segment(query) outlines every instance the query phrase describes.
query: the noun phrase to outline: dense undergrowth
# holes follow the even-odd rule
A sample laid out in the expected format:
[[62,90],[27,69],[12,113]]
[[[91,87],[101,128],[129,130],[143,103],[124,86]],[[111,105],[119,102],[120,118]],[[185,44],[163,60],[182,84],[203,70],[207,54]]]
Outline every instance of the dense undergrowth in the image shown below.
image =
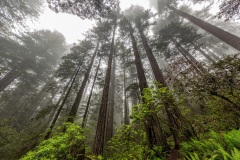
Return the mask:
[[[181,143],[181,149],[180,151],[183,156],[183,159],[192,160],[203,160],[207,159],[212,160],[239,160],[240,156],[240,130],[231,130],[233,131],[217,133],[212,131],[201,137],[201,140],[193,139],[189,142],[185,142]],[[136,126],[132,126],[126,125],[118,129],[117,132],[110,142],[108,142],[108,146],[106,149],[106,155],[97,157],[93,157],[89,151],[85,152],[88,153],[85,155],[87,159],[118,159],[125,160],[132,159],[136,160],[147,159],[149,160],[154,159],[162,160],[167,159],[167,152],[164,152],[161,147],[155,146],[153,150],[149,150],[147,145],[146,136],[144,132]],[[39,146],[35,150],[28,152],[28,154],[21,159],[24,160],[36,160],[51,159],[62,160],[66,159],[73,160],[78,159],[81,155],[81,151],[85,146],[84,142],[85,137],[83,134],[83,129],[76,125],[68,124],[67,129],[65,133],[59,133],[48,140],[41,142]],[[162,157],[160,158],[155,157],[156,153],[161,154]]]
[[66,159],[73,160],[78,158],[81,156],[82,152],[85,147],[84,143],[85,137],[83,134],[83,129],[79,126],[72,124],[66,124],[66,130],[64,133],[60,131],[53,137],[47,140],[42,141],[37,148],[33,151],[28,152],[27,155],[22,158],[22,160],[44,159],[48,159],[55,160],[62,159],[62,160]]

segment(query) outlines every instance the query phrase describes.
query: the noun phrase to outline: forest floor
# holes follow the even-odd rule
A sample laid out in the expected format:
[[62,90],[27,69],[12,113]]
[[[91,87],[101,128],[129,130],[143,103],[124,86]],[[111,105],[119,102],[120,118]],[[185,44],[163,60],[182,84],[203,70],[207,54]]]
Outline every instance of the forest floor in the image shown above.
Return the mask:
[[169,154],[168,156],[168,160],[179,160],[183,159],[183,158],[179,151],[175,149],[172,149]]

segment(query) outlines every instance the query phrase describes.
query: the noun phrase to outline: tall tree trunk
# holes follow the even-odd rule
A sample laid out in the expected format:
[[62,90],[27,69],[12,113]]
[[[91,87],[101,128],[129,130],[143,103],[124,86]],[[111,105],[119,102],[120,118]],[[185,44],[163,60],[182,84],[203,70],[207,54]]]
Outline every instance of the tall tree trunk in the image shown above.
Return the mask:
[[14,68],[1,79],[0,80],[0,92],[1,92],[10,84],[23,72],[27,69],[29,61],[29,59],[26,59],[22,61],[18,66]]
[[196,25],[210,33],[218,38],[227,44],[231,46],[239,51],[240,51],[240,37],[234,35],[219,28],[202,20],[195,17],[182,11],[178,10],[175,8],[169,5],[167,5],[167,7],[176,13],[184,18],[188,19],[190,21]]
[[221,60],[219,59],[221,58],[216,55],[214,49],[212,52],[211,48],[207,48],[208,51],[211,56],[217,61]]
[[32,116],[33,116],[38,108],[38,105],[39,107],[42,103],[42,101],[44,97],[44,95],[49,86],[53,81],[54,80],[54,76],[50,77],[49,79],[39,92],[34,96],[32,98],[30,101],[29,103],[28,101],[28,105],[27,105],[29,109],[25,112],[27,112],[25,115],[25,119],[30,119],[31,117]]
[[[86,85],[81,99],[80,104],[83,102],[84,102],[87,92],[88,89],[90,84],[90,78],[89,78]],[[88,76],[91,77],[93,75]]]
[[215,61],[206,53],[199,47],[194,43],[192,42],[190,42],[194,48],[198,51],[207,59],[211,62],[214,63]]
[[[56,114],[55,114],[54,118],[51,123],[49,128],[45,136],[45,139],[48,139],[50,136],[52,130],[55,125],[58,118],[67,99],[70,93],[72,88],[77,76],[78,76],[79,71],[80,71],[81,66],[80,64],[76,70],[75,74],[71,77],[68,83],[68,85],[71,81],[71,84],[61,104],[58,109]],[[59,103],[61,102],[59,101],[58,101]]]
[[[33,117],[34,122],[35,121],[38,121],[39,119],[48,117],[46,121],[45,119],[45,123],[47,127],[50,123],[53,117],[56,112],[57,108],[62,100],[71,82],[73,76],[72,76],[65,87],[64,88],[62,92],[60,98],[59,96],[58,100],[56,104],[53,104],[52,100],[57,96],[52,97],[51,99],[43,109],[43,110],[50,107],[50,108],[52,109],[46,112],[46,113],[42,115],[38,113]],[[51,106],[47,105],[51,103],[52,103]],[[40,111],[41,113],[41,110]]]
[[111,74],[110,91],[109,90],[110,94],[109,103],[108,112],[107,125],[106,129],[107,127],[106,134],[106,142],[110,140],[113,136],[113,129],[114,113],[114,104],[115,88],[115,67],[116,69],[115,55],[113,55],[112,68]]
[[[148,144],[150,149],[153,149],[154,145],[158,146],[162,146],[165,148],[169,148],[166,138],[163,133],[163,131],[159,123],[159,121],[158,117],[154,114],[149,114],[146,118],[145,124],[145,128],[147,133],[148,140]],[[145,76],[143,67],[137,45],[134,35],[134,30],[132,27],[131,23],[128,21],[127,21],[133,49],[135,59],[135,63],[137,70],[137,72],[139,83],[143,103],[144,103],[143,94],[144,88],[148,88],[148,86],[147,81]],[[150,105],[149,108],[150,110]]]
[[130,35],[133,49],[133,51],[135,59],[135,63],[137,71],[137,74],[139,82],[139,86],[141,91],[141,95],[143,96],[143,92],[144,88],[148,88],[148,86],[146,78],[144,73],[145,73],[143,68],[143,64],[142,64],[139,52],[137,47],[137,43],[134,36],[134,31],[131,24],[129,23],[131,22],[128,22],[129,30]]
[[[179,111],[178,107],[176,106],[171,107],[171,104],[167,103],[165,103],[164,106],[169,122],[170,130],[173,136],[175,144],[175,148],[178,149],[180,146],[180,140],[178,134],[180,128],[181,130],[184,126],[186,129],[187,130],[182,133],[185,134],[184,132],[188,132],[189,130],[186,125],[182,115]],[[168,87],[162,73],[161,69],[160,69],[156,60],[154,56],[151,48],[149,47],[147,39],[141,27],[141,25],[140,21],[137,21],[135,22],[141,37],[142,42],[148,58],[154,74],[155,78],[157,82],[162,84],[164,88],[165,87]],[[157,125],[160,126],[160,124]],[[182,127],[181,125],[182,123]]]
[[96,48],[94,52],[89,65],[83,80],[79,90],[76,97],[69,114],[67,120],[67,122],[69,122],[73,123],[76,116],[79,105],[82,98],[83,93],[85,88],[91,71],[95,57],[97,54],[99,46],[99,42],[98,40]]
[[164,77],[160,68],[159,67],[157,62],[154,56],[151,48],[149,47],[147,39],[145,35],[144,34],[143,30],[140,25],[142,24],[138,24],[141,22],[136,22],[136,25],[140,34],[143,45],[146,52],[146,54],[148,58],[154,75],[156,80],[157,81],[163,85],[165,87],[167,87],[166,80],[165,82]]
[[105,78],[105,82],[103,90],[101,103],[99,113],[98,120],[97,124],[95,137],[92,151],[94,155],[98,155],[103,154],[104,142],[105,134],[106,122],[107,110],[109,91],[110,78],[112,66],[112,60],[114,51],[114,47],[115,33],[117,25],[116,19],[115,18],[114,22],[112,39],[110,51],[109,56],[108,65]]
[[94,78],[92,85],[92,86],[88,99],[85,111],[83,116],[82,125],[81,123],[82,128],[85,128],[87,121],[87,117],[90,106],[90,103],[93,91],[97,77],[101,62],[101,57],[99,60],[99,64],[98,65],[95,73]]
[[183,49],[183,46],[176,41],[174,42],[177,43],[177,44],[181,50],[186,54],[184,55],[187,55],[190,59],[198,68],[202,73],[206,73],[207,71],[202,65],[202,64],[197,61],[184,47]]
[[200,76],[204,75],[203,74],[202,70],[199,69],[199,66],[196,65],[192,60],[193,59],[191,59],[186,55],[191,55],[187,52],[189,51],[187,51],[182,47],[181,46],[176,40],[172,39],[173,42],[176,47],[179,51],[191,65]]
[[129,112],[129,108],[127,100],[126,87],[126,70],[125,59],[125,55],[124,55],[123,59],[123,63],[124,67],[123,70],[124,78],[123,76],[124,80],[124,123],[125,125],[129,125],[130,123]]
[[213,45],[209,45],[206,47],[208,47],[214,51],[216,53],[222,56],[223,57],[229,56],[224,52],[222,51],[218,48]]

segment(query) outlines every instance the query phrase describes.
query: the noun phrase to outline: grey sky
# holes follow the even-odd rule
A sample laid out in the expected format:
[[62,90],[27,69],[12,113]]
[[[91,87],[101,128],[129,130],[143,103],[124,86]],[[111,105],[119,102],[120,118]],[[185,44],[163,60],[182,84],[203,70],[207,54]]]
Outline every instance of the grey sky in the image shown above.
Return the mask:
[[[43,29],[56,30],[60,32],[65,36],[67,43],[71,44],[72,43],[77,42],[78,39],[82,39],[83,38],[82,34],[90,28],[91,28],[94,23],[94,21],[87,20],[83,20],[78,17],[77,16],[64,13],[58,13],[58,14],[50,10],[46,4],[43,14],[42,13],[39,19],[39,22],[35,22],[34,25],[30,25],[32,29]],[[147,8],[149,7],[149,3],[148,0],[120,0],[120,6],[122,10],[124,10],[129,7],[133,4],[137,4]]]

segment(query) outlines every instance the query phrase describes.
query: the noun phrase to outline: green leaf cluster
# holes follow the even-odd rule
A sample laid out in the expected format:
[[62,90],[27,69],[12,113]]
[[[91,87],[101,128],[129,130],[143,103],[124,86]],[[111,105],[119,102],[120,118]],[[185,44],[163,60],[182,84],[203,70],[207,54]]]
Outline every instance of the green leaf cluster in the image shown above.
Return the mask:
[[144,121],[144,119],[148,116],[153,113],[158,113],[163,107],[166,103],[167,103],[173,106],[176,106],[178,102],[177,102],[175,97],[174,96],[174,91],[169,89],[166,87],[162,87],[162,85],[158,83],[154,83],[156,84],[144,89],[142,100],[145,102],[133,107],[133,111],[132,118],[133,116],[133,121]]
[[66,132],[63,133],[61,132],[51,138],[40,143],[40,145],[36,147],[36,149],[27,153],[28,154],[21,159],[22,160],[33,160],[31,159],[38,160],[43,160],[47,159],[56,160],[66,160],[66,159],[70,160],[74,160],[81,156],[82,152],[85,148],[84,142],[85,138],[83,135],[83,129],[79,126],[70,123],[66,123]]
[[114,136],[108,143],[108,145],[106,151],[108,159],[120,159],[125,160],[130,159],[137,160],[142,159],[143,155],[147,152],[147,148],[146,144],[147,144],[146,138],[146,134],[145,133],[142,129],[128,125],[124,125],[119,128]]

